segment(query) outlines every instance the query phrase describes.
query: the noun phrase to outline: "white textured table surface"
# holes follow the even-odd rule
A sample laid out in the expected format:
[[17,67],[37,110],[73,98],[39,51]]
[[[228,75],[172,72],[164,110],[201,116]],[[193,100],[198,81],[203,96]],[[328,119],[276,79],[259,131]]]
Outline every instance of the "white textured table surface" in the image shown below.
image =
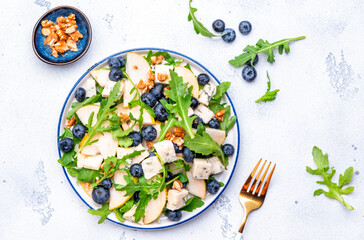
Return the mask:
[[[242,239],[364,239],[364,191],[362,186],[364,179],[363,151],[364,147],[364,109],[363,79],[364,0],[304,1],[300,0],[256,1],[222,1],[194,0],[193,5],[198,8],[197,16],[209,29],[213,20],[220,18],[236,30],[240,20],[250,20],[254,30],[247,36],[242,36],[238,31],[236,41],[229,45],[220,39],[209,39],[195,34],[191,23],[187,22],[188,0],[165,1],[97,1],[15,0],[2,2],[0,10],[0,80],[1,84],[0,165],[0,239],[191,239],[241,239],[236,231],[242,217],[242,209],[237,199],[237,195],[243,182],[259,158],[267,159],[278,163],[264,206],[250,215]],[[235,104],[241,128],[242,141],[239,162],[230,185],[216,203],[198,218],[179,227],[157,232],[133,231],[107,221],[101,225],[97,225],[97,218],[87,213],[87,207],[75,194],[69,185],[57,161],[56,131],[60,111],[66,96],[77,79],[91,66],[103,58],[119,51],[137,47],[160,47],[181,52],[197,60],[213,72],[220,80],[233,82],[229,93]],[[93,30],[93,42],[87,54],[79,61],[69,66],[57,67],[44,64],[34,54],[31,45],[31,36],[34,24],[46,10],[63,4],[69,4],[80,8],[90,19]],[[344,198],[355,207],[355,211],[349,211],[337,202],[323,196],[313,197],[313,191],[319,186],[314,182],[319,179],[304,172],[306,164],[314,168],[311,151],[315,144],[328,153],[330,162],[340,174],[350,165],[355,169],[352,185],[356,188],[354,193]],[[291,44],[291,54],[276,57],[275,64],[266,63],[263,55],[257,65],[258,77],[254,82],[248,83],[241,79],[241,68],[235,69],[226,62],[240,53],[245,45],[254,43],[260,38],[272,41],[305,35],[307,39]],[[253,101],[266,91],[266,69],[270,73],[273,89],[280,88],[276,101],[258,105]]]

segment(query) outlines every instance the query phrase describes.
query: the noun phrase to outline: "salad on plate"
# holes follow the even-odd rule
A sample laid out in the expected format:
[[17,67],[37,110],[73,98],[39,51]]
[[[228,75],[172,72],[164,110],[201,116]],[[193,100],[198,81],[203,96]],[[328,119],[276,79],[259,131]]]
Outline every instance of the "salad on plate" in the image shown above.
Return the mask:
[[202,72],[196,76],[192,71],[189,64],[184,65],[182,59],[177,59],[165,51],[150,51],[144,56],[132,51],[108,60],[108,66],[91,70],[82,85],[75,90],[72,104],[66,116],[66,122],[63,133],[59,138],[58,145],[63,154],[58,162],[67,169],[68,174],[74,177],[94,203],[98,204],[98,209],[90,209],[89,213],[100,216],[100,224],[112,213],[120,223],[126,221],[146,225],[158,221],[160,217],[165,215],[169,221],[180,221],[184,212],[191,212],[203,206],[207,195],[217,193],[224,184],[214,179],[229,167],[229,157],[233,155],[235,150],[232,144],[224,141],[236,121],[236,116],[231,116],[231,106],[220,101],[230,86],[230,81],[215,85],[211,82],[208,74]]

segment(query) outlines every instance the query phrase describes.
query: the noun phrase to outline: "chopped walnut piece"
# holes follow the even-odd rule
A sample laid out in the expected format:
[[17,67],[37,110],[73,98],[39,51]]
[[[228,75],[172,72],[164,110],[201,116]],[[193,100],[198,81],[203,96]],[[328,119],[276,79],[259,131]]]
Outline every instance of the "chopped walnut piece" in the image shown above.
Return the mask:
[[76,18],[75,13],[74,15],[73,13],[69,15],[66,19],[66,21],[69,20],[75,20]]
[[49,27],[53,25],[53,22],[48,20],[45,20],[41,22],[42,27],[48,28]]
[[180,127],[175,127],[173,130],[174,135],[177,137],[185,138],[184,137],[184,129]]
[[78,50],[78,48],[76,42],[71,39],[69,39],[66,41],[67,45],[71,51],[73,51],[77,52]]
[[134,65],[133,67],[134,69],[138,69],[138,66]]
[[140,80],[138,84],[137,83],[137,88],[139,89],[143,89],[147,86],[146,85],[143,80]]
[[148,80],[153,81],[155,80],[155,74],[151,71],[153,70],[150,70],[148,76]]
[[129,120],[130,118],[128,114],[120,113],[119,116],[122,117],[120,121],[123,122],[125,122]]
[[168,74],[164,73],[159,73],[158,72],[157,77],[158,80],[163,82],[164,81],[168,79]]
[[151,59],[152,64],[155,65],[162,63],[162,62],[164,58],[161,54],[160,56],[155,57],[157,56],[152,56]]
[[64,40],[57,42],[54,46],[55,50],[60,53],[63,53],[67,51],[68,49],[69,51],[69,48]]
[[61,23],[65,23],[66,22],[66,18],[62,16],[61,16],[57,18],[56,21],[58,24]]
[[54,47],[51,48],[52,52],[52,53],[50,54],[56,58],[59,56],[58,53],[54,48]]
[[70,38],[71,36],[72,40],[77,41],[78,41],[78,40],[83,38],[83,35],[78,31],[75,32],[70,34]]
[[173,143],[177,145],[180,149],[182,149],[184,142],[184,140],[180,137],[174,137],[172,141]]
[[171,140],[172,141],[174,137],[174,135],[169,131],[168,131],[165,136],[165,140]]
[[76,122],[76,119],[73,115],[72,118],[69,120],[68,120],[66,125],[64,125],[68,128],[72,127]]
[[68,38],[67,34],[62,30],[60,29],[56,31],[56,32],[59,37],[60,41],[66,40]]
[[183,186],[182,182],[178,181],[180,180],[175,180],[173,183],[172,188],[177,190],[180,191],[182,190]]
[[46,44],[50,46],[53,46],[59,39],[58,35],[54,32],[51,32],[46,39],[45,38],[44,44]]
[[51,29],[49,28],[42,28],[41,32],[43,36],[47,36],[50,35],[51,31]]
[[224,113],[225,115],[225,110],[223,109],[215,113],[216,120],[217,118],[219,121],[223,121]]
[[148,148],[152,148],[154,144],[152,144],[154,143],[150,141],[146,141],[146,144]]
[[77,29],[77,25],[73,25],[70,27],[66,28],[65,32],[66,34],[70,34],[76,31]]

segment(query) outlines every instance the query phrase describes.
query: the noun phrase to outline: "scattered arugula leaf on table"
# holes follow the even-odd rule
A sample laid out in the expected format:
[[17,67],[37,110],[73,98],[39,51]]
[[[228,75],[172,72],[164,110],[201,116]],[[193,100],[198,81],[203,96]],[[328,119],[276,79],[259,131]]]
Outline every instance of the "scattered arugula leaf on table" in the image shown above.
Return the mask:
[[98,224],[100,224],[104,222],[109,214],[113,211],[109,210],[109,205],[110,204],[106,203],[104,204],[103,204],[101,208],[95,210],[93,209],[89,209],[88,212],[89,213],[93,215],[97,215],[100,216],[100,221],[99,219]]
[[221,37],[221,35],[216,35],[210,32],[202,23],[198,21],[195,15],[195,13],[197,10],[197,8],[195,8],[191,7],[191,4],[192,0],[189,0],[189,8],[188,21],[190,21],[192,20],[195,32],[198,34],[200,34],[206,37]]
[[198,197],[194,196],[190,198],[186,201],[185,206],[180,209],[181,210],[185,211],[190,212],[194,211],[195,209],[203,206],[204,205],[204,201],[203,201]]
[[275,61],[273,50],[278,47],[278,51],[281,56],[283,52],[284,49],[286,53],[290,53],[289,42],[300,40],[305,38],[305,36],[300,36],[302,37],[284,39],[276,42],[270,43],[266,40],[260,39],[256,44],[256,46],[249,45],[244,48],[243,50],[244,52],[240,55],[229,61],[229,63],[236,67],[238,67],[243,66],[246,62],[250,61],[253,66],[253,62],[257,54],[260,53],[265,52],[268,56],[267,61],[271,63]]
[[329,168],[328,154],[323,154],[321,149],[315,146],[314,145],[312,152],[313,158],[316,165],[317,169],[314,170],[307,166],[306,167],[307,172],[313,175],[318,175],[322,177],[324,181],[317,181],[318,184],[326,185],[328,187],[328,191],[324,191],[323,189],[318,189],[314,192],[314,196],[318,196],[322,194],[326,196],[337,200],[343,204],[346,208],[350,210],[354,210],[354,208],[350,205],[343,199],[342,195],[346,195],[354,191],[354,187],[351,186],[343,189],[343,186],[348,184],[351,182],[353,173],[354,172],[353,167],[346,168],[344,175],[340,174],[338,184],[331,181],[336,172],[334,167]]
[[267,75],[268,81],[267,83],[268,87],[266,93],[261,97],[255,101],[257,103],[261,101],[263,102],[272,101],[276,99],[276,97],[277,93],[281,90],[277,89],[272,91],[270,91],[271,85],[271,81],[267,70]]

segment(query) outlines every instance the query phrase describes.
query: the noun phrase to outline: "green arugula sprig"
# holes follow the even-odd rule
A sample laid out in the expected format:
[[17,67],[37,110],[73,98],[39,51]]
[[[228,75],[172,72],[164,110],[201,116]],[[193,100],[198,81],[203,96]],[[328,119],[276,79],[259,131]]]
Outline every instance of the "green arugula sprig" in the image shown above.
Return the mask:
[[316,165],[317,169],[314,170],[307,166],[306,167],[307,172],[313,175],[318,175],[322,177],[324,181],[317,181],[318,184],[326,185],[328,187],[328,191],[324,191],[323,189],[318,189],[314,192],[314,196],[318,196],[324,193],[325,196],[335,199],[342,203],[344,206],[350,210],[354,209],[352,206],[345,202],[341,195],[346,195],[354,191],[354,187],[351,186],[343,189],[343,186],[348,184],[351,182],[353,173],[354,172],[353,167],[346,168],[344,175],[340,175],[338,184],[331,181],[336,172],[334,167],[329,168],[328,154],[323,154],[321,149],[315,146],[314,145],[312,152],[313,158]]
[[114,86],[110,93],[109,97],[108,97],[107,101],[101,102],[101,105],[98,114],[97,118],[97,122],[91,128],[92,124],[92,120],[93,114],[90,116],[88,124],[89,125],[89,129],[88,134],[83,145],[79,147],[77,154],[81,152],[84,147],[93,143],[95,141],[91,141],[91,140],[95,135],[97,133],[101,133],[108,130],[104,127],[102,127],[102,125],[109,117],[108,115],[113,112],[116,108],[112,107],[118,100],[120,96],[119,92],[121,84],[119,80]]
[[271,85],[271,81],[267,70],[267,75],[268,81],[267,83],[268,87],[266,93],[261,97],[255,101],[257,103],[261,101],[262,102],[272,101],[276,99],[276,97],[277,93],[281,90],[277,89],[272,91],[270,91]]
[[198,197],[194,196],[190,198],[185,202],[185,206],[180,209],[181,210],[189,212],[193,212],[196,208],[202,207],[204,205],[204,201],[203,201]]
[[189,8],[188,21],[192,21],[193,23],[194,29],[197,34],[200,34],[206,37],[220,37],[223,35],[216,35],[210,32],[202,23],[198,21],[195,15],[195,12],[198,10],[195,8],[191,7],[191,4],[192,0],[189,0]]
[[173,58],[168,52],[164,51],[158,51],[154,53],[153,53],[151,49],[145,57],[144,57],[150,65],[152,64],[151,57],[155,56],[155,57],[159,56],[163,56],[165,61],[167,62],[166,65],[169,65],[176,66],[182,63],[183,61],[182,59],[176,60],[174,56]]
[[238,67],[243,66],[246,62],[250,61],[253,66],[253,62],[257,54],[260,53],[265,52],[268,56],[267,61],[271,63],[275,61],[274,57],[275,57],[273,50],[278,47],[278,51],[282,56],[283,52],[283,48],[286,53],[289,53],[290,49],[289,46],[289,42],[305,39],[305,36],[300,36],[302,37],[284,39],[273,43],[269,43],[267,40],[265,41],[261,38],[256,44],[256,46],[249,45],[244,48],[244,52],[240,55],[229,61],[229,63],[236,67]]

